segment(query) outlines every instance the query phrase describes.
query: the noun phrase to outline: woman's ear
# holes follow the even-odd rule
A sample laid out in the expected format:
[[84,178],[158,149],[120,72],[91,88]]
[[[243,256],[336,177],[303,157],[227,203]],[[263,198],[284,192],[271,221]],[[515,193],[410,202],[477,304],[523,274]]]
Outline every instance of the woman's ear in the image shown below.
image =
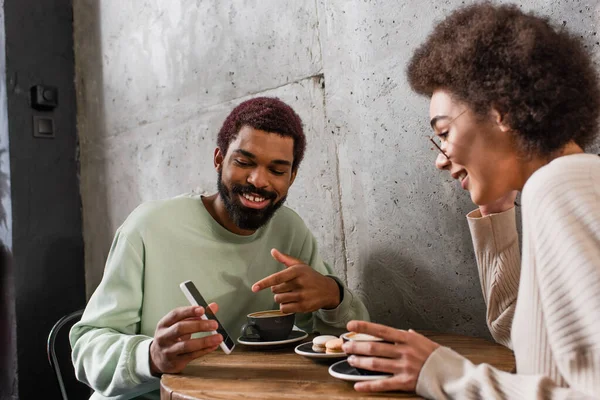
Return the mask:
[[507,132],[511,131],[511,127],[507,125],[505,119],[505,115],[500,113],[496,108],[492,108],[491,114],[492,118],[495,122],[502,132]]

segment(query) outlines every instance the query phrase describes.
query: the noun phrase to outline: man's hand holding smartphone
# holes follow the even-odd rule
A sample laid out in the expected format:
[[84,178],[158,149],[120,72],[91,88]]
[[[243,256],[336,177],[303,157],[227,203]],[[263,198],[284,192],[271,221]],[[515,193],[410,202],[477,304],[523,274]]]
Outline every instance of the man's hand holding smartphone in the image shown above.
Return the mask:
[[[158,322],[154,337],[150,347],[150,362],[151,372],[156,375],[164,373],[180,373],[190,361],[216,350],[224,339],[220,333],[198,338],[191,339],[191,335],[198,332],[212,332],[217,330],[219,324],[213,320],[201,319],[206,310],[200,306],[178,307],[170,312]],[[217,303],[211,303],[209,307],[214,314],[218,309]]]

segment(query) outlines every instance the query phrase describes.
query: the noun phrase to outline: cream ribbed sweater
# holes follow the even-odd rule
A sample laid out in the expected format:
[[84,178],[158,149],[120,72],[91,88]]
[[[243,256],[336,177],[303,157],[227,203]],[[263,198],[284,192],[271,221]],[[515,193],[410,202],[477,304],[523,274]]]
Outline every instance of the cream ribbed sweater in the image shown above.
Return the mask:
[[491,399],[563,399],[600,397],[600,157],[588,153],[559,157],[534,173],[527,182],[522,193],[523,252],[520,258],[514,209],[482,218],[478,210],[468,215],[483,293],[487,306],[487,318],[489,328],[495,340],[515,350],[517,374],[501,372],[486,364],[475,365],[448,348],[440,347],[426,361],[418,380],[417,393],[428,398]]

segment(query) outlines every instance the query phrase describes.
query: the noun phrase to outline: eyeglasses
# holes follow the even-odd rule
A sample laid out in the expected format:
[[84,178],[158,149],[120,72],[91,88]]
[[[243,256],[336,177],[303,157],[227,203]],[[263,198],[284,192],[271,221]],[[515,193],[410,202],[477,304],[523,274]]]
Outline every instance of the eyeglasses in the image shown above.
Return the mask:
[[[429,137],[429,139],[440,152],[449,160],[448,155],[443,151],[441,147],[445,139],[440,138],[438,135],[434,134],[434,135]],[[431,126],[434,131],[438,120],[447,119],[450,117],[446,116],[435,116],[431,121]],[[446,129],[457,119],[467,111],[467,109],[465,109],[455,117],[450,120],[447,124]]]
[[[429,137],[429,139],[440,152],[449,160],[449,157],[447,155],[436,142],[435,136],[431,136],[433,137]],[[439,138],[438,140],[440,140]]]

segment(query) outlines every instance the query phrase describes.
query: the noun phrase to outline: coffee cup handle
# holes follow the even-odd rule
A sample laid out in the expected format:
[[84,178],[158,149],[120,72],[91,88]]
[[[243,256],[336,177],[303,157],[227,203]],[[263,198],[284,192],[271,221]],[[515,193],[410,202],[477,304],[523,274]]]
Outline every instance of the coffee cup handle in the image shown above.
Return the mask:
[[246,337],[252,339],[260,339],[260,336],[257,328],[255,324],[253,323],[247,323],[242,326],[241,331],[241,335],[242,337]]

